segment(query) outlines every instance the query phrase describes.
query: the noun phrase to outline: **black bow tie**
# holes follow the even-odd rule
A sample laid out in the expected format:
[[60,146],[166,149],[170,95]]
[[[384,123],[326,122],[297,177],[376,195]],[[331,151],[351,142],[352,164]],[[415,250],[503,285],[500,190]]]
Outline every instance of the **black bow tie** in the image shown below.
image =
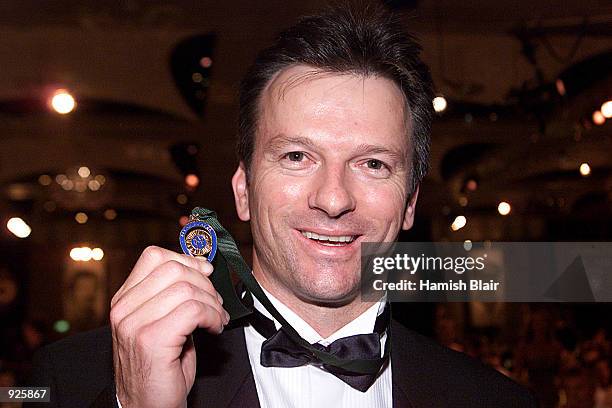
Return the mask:
[[[362,392],[366,392],[374,382],[388,360],[388,353],[384,353],[386,358],[381,359],[381,337],[387,329],[389,324],[390,308],[387,304],[385,310],[377,317],[373,333],[350,336],[338,339],[327,346],[316,343],[311,345],[318,349],[332,354],[344,360],[351,360],[360,359],[376,361],[380,362],[377,373],[371,374],[357,373],[324,363],[313,353],[294,341],[283,329],[277,330],[273,321],[265,316],[255,309],[250,321],[252,326],[266,339],[262,345],[260,359],[261,365],[265,367],[296,367],[311,364],[321,367],[352,387]],[[386,349],[389,345],[389,337],[386,341]]]
[[[355,388],[363,391],[367,390],[388,360],[391,332],[387,331],[387,345],[381,358],[379,341],[374,341],[375,336],[380,337],[388,325],[389,315],[383,318],[385,322],[377,335],[350,340],[344,345],[335,345],[331,353],[332,344],[327,348],[320,345],[312,345],[300,337],[299,333],[294,329],[274,307],[253,276],[249,267],[242,258],[235,242],[227,230],[222,227],[213,211],[203,208],[195,207],[191,214],[197,219],[210,225],[215,231],[218,237],[218,256],[214,258],[214,264],[215,270],[210,277],[214,286],[224,299],[224,307],[230,315],[232,321],[248,319],[253,315],[252,305],[253,297],[259,300],[263,307],[281,324],[283,333],[273,343],[281,344],[292,343],[296,345],[295,349],[313,357],[311,361],[324,367],[330,372],[352,385],[342,377],[355,377]],[[244,286],[246,290],[242,299],[238,297],[233,285],[231,274],[232,270],[237,275],[238,279]],[[276,331],[272,323],[272,330],[264,337],[269,338],[275,335]],[[283,347],[271,347],[274,351],[283,349]],[[283,340],[282,336],[289,337]],[[388,304],[385,310],[389,310]],[[337,351],[338,355],[333,353]]]

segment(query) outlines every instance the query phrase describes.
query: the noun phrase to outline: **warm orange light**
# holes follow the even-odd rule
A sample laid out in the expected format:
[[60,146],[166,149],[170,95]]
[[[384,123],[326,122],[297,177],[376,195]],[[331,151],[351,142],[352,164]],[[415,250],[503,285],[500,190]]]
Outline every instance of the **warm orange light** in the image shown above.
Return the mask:
[[591,169],[588,163],[582,163],[579,168],[579,171],[581,175],[585,177],[591,174]]
[[69,179],[66,179],[62,181],[61,186],[64,190],[69,191],[73,189],[74,187],[74,183],[73,181]]
[[604,117],[608,119],[612,118],[612,100],[606,101],[608,102],[603,103],[600,109]]
[[43,174],[38,179],[39,183],[44,186],[47,186],[51,184],[52,183],[52,179],[49,175]]
[[73,111],[76,106],[76,102],[74,98],[66,89],[61,89],[56,91],[51,99],[51,106],[57,113],[62,114],[67,114]]
[[75,219],[77,223],[81,224],[85,224],[88,220],[88,215],[83,212],[79,212],[75,215]]
[[564,83],[561,79],[557,79],[555,83],[557,91],[558,91],[559,95],[564,96],[566,92],[565,86]]
[[470,191],[474,191],[477,189],[478,185],[478,183],[473,179],[469,179],[466,184],[466,188]]
[[105,183],[106,179],[103,175],[96,175],[95,178],[96,181],[99,182],[100,185],[103,185]]
[[91,191],[97,191],[99,190],[101,186],[99,182],[98,181],[94,179],[95,180],[91,180],[88,182],[88,186]]
[[457,231],[465,226],[467,222],[467,220],[465,216],[459,215],[461,216],[457,216],[451,225],[451,230],[456,231]]
[[98,261],[102,260],[104,256],[104,251],[100,248],[93,248],[91,252],[92,258],[93,260]]
[[90,177],[88,176],[92,173],[91,172],[89,168],[85,166],[81,166],[78,170],[78,173],[80,177],[85,178]]
[[440,113],[446,110],[447,106],[447,102],[445,98],[442,96],[437,96],[432,101],[435,112]]
[[8,230],[16,236],[20,238],[26,238],[30,235],[32,230],[28,224],[22,219],[18,217],[13,217],[8,220],[6,225]]
[[188,174],[185,178],[185,182],[187,186],[194,188],[198,186],[199,182],[199,179],[197,175],[193,174]]
[[113,209],[108,209],[104,211],[104,216],[107,220],[111,221],[115,219],[117,216],[117,212]]
[[602,112],[598,110],[599,111],[595,111],[592,116],[593,123],[597,125],[602,125],[605,123],[606,119]]
[[504,216],[509,214],[511,211],[511,205],[508,203],[504,201],[503,201],[498,204],[498,210],[499,214],[504,215]]
[[75,247],[77,248],[72,248],[70,252],[70,256],[72,260],[77,261],[87,262],[91,260],[92,258],[92,252],[91,248],[87,247]]
[[71,259],[75,261],[82,262],[88,262],[92,260],[97,261],[101,261],[105,255],[103,250],[100,248],[95,248],[91,249],[90,247],[85,246],[83,247],[76,247],[71,249],[69,254]]

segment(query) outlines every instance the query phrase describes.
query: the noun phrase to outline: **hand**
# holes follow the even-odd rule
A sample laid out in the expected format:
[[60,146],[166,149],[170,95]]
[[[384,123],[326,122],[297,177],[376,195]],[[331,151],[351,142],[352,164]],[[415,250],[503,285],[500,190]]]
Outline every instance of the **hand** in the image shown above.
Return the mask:
[[212,265],[205,259],[186,256],[158,247],[151,246],[144,250],[130,274],[111,302],[110,318],[113,342],[113,353],[115,380],[117,395],[123,408],[142,407],[153,408],[157,407],[172,408],[186,406],[186,398],[194,383],[196,367],[196,352],[191,334],[198,326],[216,334],[221,333],[230,316],[222,307],[222,299],[216,291],[208,277],[213,271]]

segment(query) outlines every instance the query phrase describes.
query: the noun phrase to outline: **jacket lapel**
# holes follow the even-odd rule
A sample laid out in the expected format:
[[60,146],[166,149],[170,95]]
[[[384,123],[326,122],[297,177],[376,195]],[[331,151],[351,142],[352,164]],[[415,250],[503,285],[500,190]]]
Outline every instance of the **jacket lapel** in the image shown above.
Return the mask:
[[406,375],[409,375],[408,364],[410,363],[407,354],[406,345],[402,338],[401,327],[397,329],[398,323],[392,319],[391,326],[391,355],[393,407],[396,408],[412,408],[413,406],[409,401],[406,384],[411,379]]
[[420,347],[415,338],[416,334],[407,329],[393,319],[391,325],[391,350],[393,397],[393,408],[407,408],[426,407],[431,408],[448,406],[442,402],[446,400],[445,385],[440,383],[442,376],[432,368],[432,362],[427,358],[431,356]]
[[201,330],[194,331],[194,341],[196,345],[197,359],[197,367],[195,383],[188,397],[188,406],[196,408],[212,407],[227,408],[250,407],[260,407],[252,371],[249,361],[244,334],[243,326],[239,325],[231,328],[226,327],[225,331],[220,335],[211,335]]
[[227,408],[240,408],[249,407],[260,408],[260,406],[255,383],[254,378],[251,371],[246,377],[229,404]]

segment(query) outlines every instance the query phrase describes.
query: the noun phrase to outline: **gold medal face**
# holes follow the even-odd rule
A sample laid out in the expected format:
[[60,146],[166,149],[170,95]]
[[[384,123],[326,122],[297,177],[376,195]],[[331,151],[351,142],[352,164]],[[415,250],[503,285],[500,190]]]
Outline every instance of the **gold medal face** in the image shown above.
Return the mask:
[[200,228],[195,228],[188,232],[185,238],[186,245],[190,253],[194,256],[198,256],[207,257],[210,252],[211,252],[213,239],[210,234],[206,229]]
[[212,262],[216,254],[217,248],[217,236],[213,227],[205,222],[199,221],[196,216],[192,216],[189,223],[186,224],[179,233],[179,241],[183,253],[189,256],[200,257],[204,257],[210,262]]

